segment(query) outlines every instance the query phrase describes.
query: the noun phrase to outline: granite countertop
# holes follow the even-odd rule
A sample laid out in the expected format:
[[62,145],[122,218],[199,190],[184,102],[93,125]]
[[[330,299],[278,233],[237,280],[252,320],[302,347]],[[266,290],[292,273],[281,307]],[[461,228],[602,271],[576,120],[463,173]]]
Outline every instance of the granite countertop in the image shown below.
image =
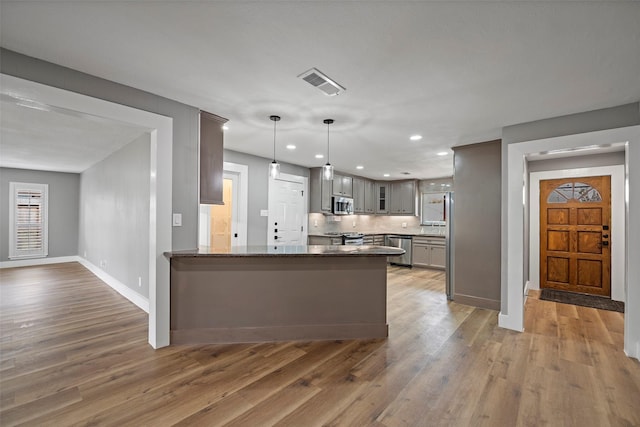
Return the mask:
[[165,252],[164,255],[169,258],[186,257],[251,257],[262,256],[269,257],[292,256],[392,256],[402,255],[406,252],[402,249],[384,246],[371,246],[365,245],[361,246],[337,245],[280,246],[268,246],[243,246],[232,248],[227,252],[214,251],[207,247],[200,247],[199,249]]

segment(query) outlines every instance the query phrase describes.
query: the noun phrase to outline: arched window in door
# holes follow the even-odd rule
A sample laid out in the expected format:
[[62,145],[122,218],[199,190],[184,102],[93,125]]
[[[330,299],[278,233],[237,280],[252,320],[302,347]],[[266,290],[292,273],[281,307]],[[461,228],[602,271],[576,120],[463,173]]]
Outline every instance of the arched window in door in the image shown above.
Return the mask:
[[552,191],[551,191],[547,199],[547,203],[566,203],[570,201],[587,202],[599,202],[603,200],[597,189],[587,184],[579,182],[568,182],[557,187]]

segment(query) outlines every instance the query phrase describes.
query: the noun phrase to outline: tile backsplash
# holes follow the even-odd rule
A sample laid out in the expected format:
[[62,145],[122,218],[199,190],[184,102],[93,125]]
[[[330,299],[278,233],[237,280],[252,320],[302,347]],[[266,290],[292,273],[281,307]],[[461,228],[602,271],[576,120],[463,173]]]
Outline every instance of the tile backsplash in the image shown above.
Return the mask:
[[439,234],[441,230],[444,233],[444,227],[433,225],[424,226],[420,225],[420,218],[417,216],[391,216],[369,215],[353,215],[337,216],[312,213],[309,216],[309,223],[308,234],[321,234],[329,232],[353,232],[376,233],[428,233]]

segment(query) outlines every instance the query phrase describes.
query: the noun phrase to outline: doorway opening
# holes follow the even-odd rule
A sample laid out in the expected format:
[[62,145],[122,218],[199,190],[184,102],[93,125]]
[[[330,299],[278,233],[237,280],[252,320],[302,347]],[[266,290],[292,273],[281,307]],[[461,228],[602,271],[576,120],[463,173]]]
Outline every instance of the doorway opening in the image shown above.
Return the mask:
[[247,187],[248,166],[225,162],[223,178],[223,205],[215,205],[201,204],[199,211],[199,224],[198,245],[208,247],[215,252],[229,252],[233,247],[246,246],[247,242],[247,210],[248,198]]

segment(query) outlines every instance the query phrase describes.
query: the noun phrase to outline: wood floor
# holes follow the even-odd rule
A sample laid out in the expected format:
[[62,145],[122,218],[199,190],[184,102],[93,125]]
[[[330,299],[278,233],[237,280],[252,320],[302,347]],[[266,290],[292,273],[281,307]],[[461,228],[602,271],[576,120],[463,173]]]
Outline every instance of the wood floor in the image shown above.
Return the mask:
[[391,335],[386,340],[199,346],[174,346],[153,351],[147,343],[147,316],[76,263],[0,270],[1,312],[0,425],[68,426],[74,425],[161,426],[177,425],[214,426],[469,426],[640,426],[640,363],[623,355],[623,316],[619,313],[559,304],[528,298],[525,334],[497,328],[497,312],[446,302],[443,272],[395,267],[389,268],[388,315]]

